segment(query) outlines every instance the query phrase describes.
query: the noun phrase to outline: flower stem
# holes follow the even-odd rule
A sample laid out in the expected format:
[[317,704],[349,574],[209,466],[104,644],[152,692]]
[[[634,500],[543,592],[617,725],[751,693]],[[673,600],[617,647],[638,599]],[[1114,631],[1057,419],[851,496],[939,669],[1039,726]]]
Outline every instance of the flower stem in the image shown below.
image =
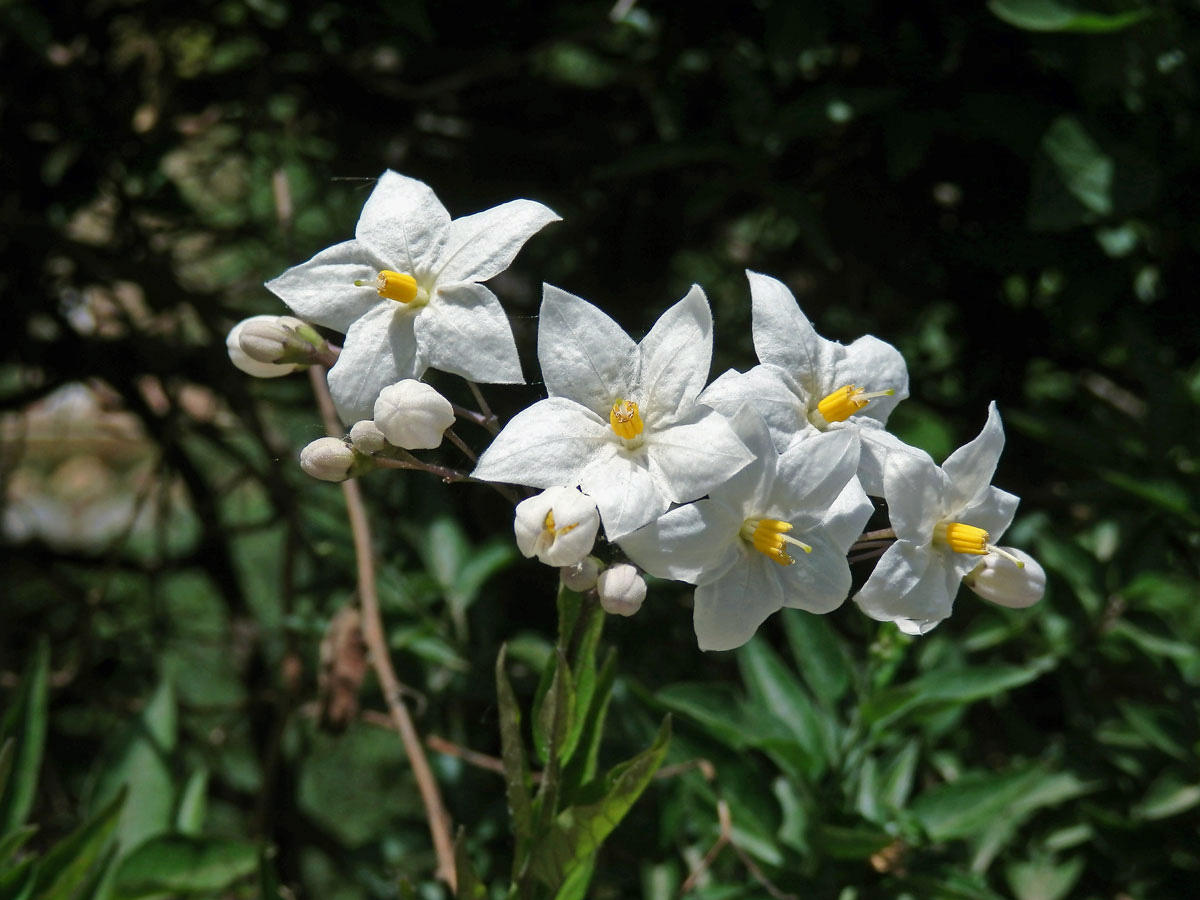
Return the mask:
[[467,384],[473,395],[484,417],[484,421],[481,424],[494,434],[498,434],[500,430],[498,417],[493,413],[477,384],[468,379],[465,379]]
[[879,548],[848,557],[847,562],[851,564],[877,558],[883,555],[888,548],[886,547],[879,547]]
[[896,534],[893,528],[886,528],[862,533],[856,542],[872,541],[887,539],[896,539]]
[[[352,533],[358,574],[358,592],[362,615],[363,637],[393,723],[400,737],[411,766],[425,810],[438,864],[438,876],[450,886],[452,893],[458,890],[450,821],[415,727],[401,696],[400,684],[392,666],[383,629],[376,586],[370,527],[358,482],[352,479],[341,483]],[[327,432],[337,438],[343,431],[325,379],[325,370],[317,365],[309,369],[310,378]]]
[[469,460],[473,463],[477,461],[477,454],[454,432],[453,428],[448,428],[443,434],[460,449]]
[[496,432],[494,416],[487,416],[482,413],[455,404],[451,404],[456,417],[470,422],[486,429],[495,434]]

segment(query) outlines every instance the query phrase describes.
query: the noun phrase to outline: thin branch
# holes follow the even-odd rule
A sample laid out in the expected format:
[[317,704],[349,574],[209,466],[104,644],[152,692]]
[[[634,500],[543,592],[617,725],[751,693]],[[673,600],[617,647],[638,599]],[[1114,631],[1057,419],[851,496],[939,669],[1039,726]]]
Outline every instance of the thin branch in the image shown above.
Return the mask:
[[493,426],[497,424],[494,416],[486,416],[479,412],[452,403],[452,408],[456,417],[472,423],[488,430],[495,435],[497,429]]
[[473,395],[481,411],[485,418],[482,424],[490,431],[494,434],[499,434],[500,427],[498,418],[491,409],[477,384],[470,380],[466,380],[467,384]]
[[[375,579],[375,571],[370,528],[358,482],[352,479],[341,483],[353,538],[358,575],[358,593],[361,607],[363,637],[394,726],[400,737],[414,774],[425,810],[438,864],[438,875],[456,893],[457,881],[450,821],[417,732],[401,696],[401,687],[392,665],[382,624]],[[343,430],[330,395],[323,367],[313,366],[308,371],[327,432],[332,436],[340,436]]]
[[887,528],[863,533],[855,542],[889,539],[896,539],[896,534],[893,528]]
[[453,428],[448,428],[444,434],[472,463],[477,462],[477,454],[454,432]]
[[890,547],[894,542],[894,539],[882,539],[878,540],[861,540],[857,541],[850,547],[848,552],[863,551],[873,549]]
[[882,556],[888,548],[882,547],[875,550],[868,551],[860,554],[849,556],[847,562],[852,564],[877,558]]

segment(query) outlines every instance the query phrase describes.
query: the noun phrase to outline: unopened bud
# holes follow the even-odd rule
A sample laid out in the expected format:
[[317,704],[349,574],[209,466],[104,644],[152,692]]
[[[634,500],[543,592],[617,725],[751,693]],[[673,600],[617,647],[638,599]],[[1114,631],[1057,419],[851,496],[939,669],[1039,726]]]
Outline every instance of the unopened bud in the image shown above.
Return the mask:
[[572,565],[583,559],[592,549],[599,526],[599,516],[594,500],[574,488],[553,487],[520,503],[515,510],[514,529],[519,550],[527,557],[535,557],[549,565],[559,567]]
[[333,482],[341,482],[370,470],[374,466],[370,458],[357,453],[352,446],[341,439],[332,437],[316,439],[301,450],[300,457],[301,468],[309,475],[318,479]]
[[315,361],[317,352],[326,342],[313,327],[295,317],[287,316],[263,316],[248,320],[239,337],[239,344],[244,353],[254,360],[265,363],[290,363],[304,366]]
[[[976,567],[963,578],[964,583],[977,594],[986,600],[1010,608],[1025,608],[1037,603],[1044,594],[1046,582],[1045,570],[1030,555],[1016,548],[1002,547],[999,552],[989,552]],[[1020,566],[1009,557],[1014,557],[1024,565]]]
[[587,556],[574,565],[562,567],[560,571],[561,582],[568,589],[577,593],[581,593],[592,589],[597,585],[601,562],[593,556]]
[[641,607],[647,592],[646,584],[636,567],[628,564],[617,564],[606,569],[598,577],[597,588],[601,605],[606,612],[616,615],[630,616],[636,613]]
[[349,436],[355,450],[365,454],[376,454],[384,450],[388,445],[386,438],[373,421],[369,420],[362,420],[354,424],[350,429]]
[[374,422],[391,444],[408,450],[437,448],[441,443],[444,431],[452,425],[455,418],[452,405],[432,387],[416,380],[406,379],[383,389],[374,405]]
[[241,338],[247,328],[255,327],[262,323],[273,323],[281,317],[276,316],[263,315],[249,318],[237,323],[230,331],[226,340],[227,352],[233,364],[240,370],[254,377],[271,378],[283,376],[293,372],[301,367],[293,362],[280,364],[274,361],[262,361],[249,355],[241,346]]

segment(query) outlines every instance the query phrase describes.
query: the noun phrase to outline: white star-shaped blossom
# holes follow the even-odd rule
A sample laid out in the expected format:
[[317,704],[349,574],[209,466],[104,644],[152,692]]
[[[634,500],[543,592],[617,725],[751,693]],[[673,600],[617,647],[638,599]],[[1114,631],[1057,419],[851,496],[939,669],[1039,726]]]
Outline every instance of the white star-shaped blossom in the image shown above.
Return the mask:
[[474,478],[542,487],[579,487],[597,503],[608,539],[615,539],[653,520],[673,504],[694,500],[744,467],[752,458],[723,415],[694,402],[709,376],[712,348],[712,317],[703,291],[697,286],[663,315],[638,345],[611,318],[586,301],[546,284],[540,313],[538,355],[548,396],[514,417],[479,459]]
[[923,634],[949,616],[961,580],[991,551],[1012,520],[1020,499],[990,485],[1005,440],[997,408],[992,402],[985,427],[974,440],[955,451],[939,468],[925,453],[892,453],[885,464],[884,477],[890,520],[897,539],[880,558],[869,579],[854,599],[866,614],[880,621],[892,621],[909,634]]
[[341,355],[329,374],[329,386],[342,419],[349,422],[369,418],[376,398],[384,387],[405,379],[418,379],[430,367],[487,383],[524,383],[511,326],[496,296],[481,283],[504,271],[530,236],[560,217],[540,203],[521,198],[454,221],[426,184],[390,170],[381,175],[358,220],[354,239],[332,246],[267,283],[267,287],[303,319],[346,334]]
[[757,459],[728,481],[710,490],[708,498],[674,509],[651,524],[623,538],[619,545],[633,561],[655,576],[695,583],[694,625],[701,650],[726,650],[745,644],[769,615],[785,607],[824,614],[838,607],[850,593],[851,577],[846,555],[874,509],[856,477],[860,444],[849,431],[813,434],[778,454],[762,417],[747,405],[734,416],[734,431]]
[[868,494],[883,497],[883,461],[891,450],[908,450],[908,446],[885,430],[886,420],[898,402],[908,396],[908,373],[902,356],[893,346],[871,335],[863,336],[847,346],[819,336],[786,286],[772,277],[747,270],[752,300],[752,328],[754,345],[761,364],[742,374],[732,369],[719,377],[702,394],[699,401],[731,416],[743,402],[749,403],[764,417],[780,453],[794,440],[816,432],[849,430],[862,440],[859,476]]

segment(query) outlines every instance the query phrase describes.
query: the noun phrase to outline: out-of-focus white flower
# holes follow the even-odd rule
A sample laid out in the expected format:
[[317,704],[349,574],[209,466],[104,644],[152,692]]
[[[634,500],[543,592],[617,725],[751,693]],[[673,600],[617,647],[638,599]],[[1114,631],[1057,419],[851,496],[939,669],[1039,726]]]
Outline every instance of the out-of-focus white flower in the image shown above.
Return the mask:
[[597,584],[597,590],[602,608],[609,614],[631,616],[641,608],[647,593],[646,583],[635,566],[622,563],[611,566],[600,573]]
[[518,546],[524,556],[537,558],[548,565],[559,567],[572,566],[584,559],[593,547],[599,526],[599,516],[594,500],[574,488],[553,487],[518,504],[515,511],[514,529]]
[[374,404],[374,421],[389,443],[405,449],[433,449],[441,444],[444,432],[455,420],[452,404],[429,385],[412,379],[405,379],[382,390]]
[[909,451],[908,446],[885,430],[885,424],[894,407],[908,395],[908,373],[902,356],[893,346],[869,334],[846,346],[819,336],[785,285],[772,277],[748,271],[753,309],[753,340],[761,364],[745,373],[730,370],[719,377],[700,395],[700,401],[731,417],[742,403],[750,403],[765,419],[780,453],[793,441],[808,433],[843,430],[852,431],[862,442],[859,477],[867,493],[883,497],[883,461],[891,450]]
[[290,374],[303,366],[296,363],[275,363],[261,361],[249,355],[241,345],[241,338],[247,328],[260,325],[273,326],[280,317],[269,315],[261,315],[245,319],[237,323],[227,335],[226,343],[228,356],[235,367],[249,375],[260,378],[274,378]]
[[418,379],[430,367],[482,382],[523,383],[520,362],[509,322],[495,295],[481,284],[506,269],[527,239],[559,216],[538,202],[520,199],[453,221],[428,185],[389,170],[380,177],[360,216],[353,240],[334,245],[269,282],[266,286],[302,318],[346,334],[343,350],[329,374],[330,389],[344,422],[368,418],[377,395],[387,385],[406,378]]
[[376,454],[387,448],[388,442],[385,436],[372,420],[361,420],[353,425],[350,430],[349,436],[355,450],[367,454]]
[[870,578],[854,598],[862,610],[874,619],[896,622],[907,633],[924,633],[949,616],[961,580],[980,562],[979,558],[996,550],[994,543],[1011,523],[1019,498],[989,485],[1004,444],[1003,427],[994,403],[990,404],[988,420],[978,437],[952,454],[940,468],[926,455],[913,452],[889,454],[883,471],[891,524],[898,540],[881,556]]
[[601,565],[599,560],[592,556],[588,556],[573,565],[562,567],[560,573],[562,584],[571,591],[580,593],[593,589],[597,584]]
[[488,481],[517,483],[543,488],[560,485],[580,486],[597,504],[609,539],[620,537],[661,515],[671,504],[697,499],[744,467],[752,458],[722,415],[694,403],[708,376],[712,350],[712,319],[706,298],[698,286],[664,313],[639,345],[605,314],[587,302],[547,284],[540,313],[538,353],[548,397],[516,415],[481,456],[473,477]]
[[312,477],[331,482],[341,482],[370,470],[374,466],[369,458],[355,452],[354,448],[341,439],[332,437],[324,437],[310,443],[300,452],[300,463],[303,470]]
[[846,553],[874,509],[855,477],[860,446],[851,433],[815,434],[778,455],[766,426],[754,409],[744,405],[733,418],[735,433],[758,458],[728,481],[711,489],[708,498],[674,509],[651,524],[621,539],[620,545],[631,559],[652,575],[695,583],[694,627],[701,650],[728,650],[746,643],[768,616],[785,606],[822,614],[837,608],[847,597],[852,583]]
[[964,584],[981,597],[993,603],[1010,608],[1025,608],[1033,605],[1043,598],[1046,584],[1046,574],[1041,565],[1025,551],[1010,547],[1001,547],[989,552],[963,579]]

